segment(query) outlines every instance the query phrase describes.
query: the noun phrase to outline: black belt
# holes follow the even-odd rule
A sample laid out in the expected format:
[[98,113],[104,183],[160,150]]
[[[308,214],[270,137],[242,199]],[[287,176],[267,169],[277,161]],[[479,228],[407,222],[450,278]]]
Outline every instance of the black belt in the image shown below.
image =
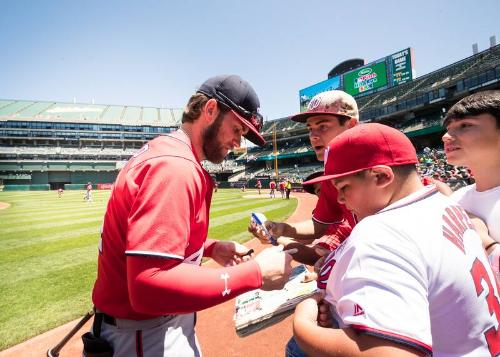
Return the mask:
[[108,324],[116,326],[116,319],[112,316],[109,315],[105,313],[101,313],[103,317],[103,321]]
[[102,321],[110,325],[114,325],[115,326],[117,325],[116,320],[116,318],[105,313],[96,309],[94,309],[95,313],[95,317],[94,320],[97,324],[98,325],[98,329],[100,330],[100,326],[102,323]]

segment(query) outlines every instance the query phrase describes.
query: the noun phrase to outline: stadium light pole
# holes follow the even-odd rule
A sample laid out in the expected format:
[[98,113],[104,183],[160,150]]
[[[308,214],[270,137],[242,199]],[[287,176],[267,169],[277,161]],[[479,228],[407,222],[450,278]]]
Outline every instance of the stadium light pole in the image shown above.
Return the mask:
[[275,174],[275,178],[278,179],[279,172],[278,169],[278,162],[277,158],[278,154],[277,148],[276,133],[276,123],[274,123],[273,128],[273,148],[274,162]]

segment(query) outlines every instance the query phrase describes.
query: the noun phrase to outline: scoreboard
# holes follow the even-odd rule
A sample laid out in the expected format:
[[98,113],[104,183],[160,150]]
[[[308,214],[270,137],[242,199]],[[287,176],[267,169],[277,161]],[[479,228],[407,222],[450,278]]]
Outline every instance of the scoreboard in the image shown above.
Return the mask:
[[336,89],[340,89],[354,96],[366,95],[411,81],[414,77],[413,61],[413,49],[407,48],[353,70],[340,75],[299,90],[300,106],[300,112],[306,111],[309,102],[315,95],[325,91]]

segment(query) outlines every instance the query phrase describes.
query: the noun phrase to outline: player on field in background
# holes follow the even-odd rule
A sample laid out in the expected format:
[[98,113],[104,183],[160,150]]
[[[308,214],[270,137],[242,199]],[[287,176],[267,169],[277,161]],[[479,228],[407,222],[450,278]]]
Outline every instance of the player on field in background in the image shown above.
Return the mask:
[[276,182],[273,180],[271,180],[269,185],[270,187],[270,194],[269,192],[270,198],[275,198]]
[[[291,270],[291,256],[276,249],[266,249],[253,260],[246,256],[248,249],[238,243],[208,239],[209,213],[213,189],[213,180],[200,162],[206,159],[218,165],[232,149],[239,146],[242,135],[259,146],[266,143],[259,133],[263,123],[259,110],[259,99],[251,86],[237,75],[222,75],[207,79],[189,100],[183,114],[181,128],[176,132],[153,139],[131,158],[118,175],[106,211],[98,260],[98,274],[93,291],[93,301],[98,313],[94,322],[101,320],[102,326],[98,331],[103,338],[111,343],[115,356],[201,356],[194,329],[196,312],[229,300],[242,293],[258,288],[269,290],[283,287]],[[223,267],[215,269],[200,265],[203,257],[211,257]]]
[[[319,161],[323,161],[325,157],[325,150],[330,140],[348,129],[357,125],[359,116],[357,104],[354,98],[345,92],[338,90],[333,90],[318,94],[310,101],[307,111],[290,117],[293,121],[306,123],[309,133],[309,139]],[[266,225],[273,237],[277,239],[282,236],[293,238],[300,242],[310,242],[323,236],[331,225],[337,225],[343,231],[342,235],[349,234],[348,230],[355,225],[355,218],[347,208],[336,201],[336,190],[330,182],[321,182],[321,192],[311,219],[301,222],[291,223],[266,221]],[[247,229],[263,242],[268,241],[255,225],[250,225]],[[321,257],[316,254],[316,261]],[[335,227],[330,230],[335,231]]]
[[318,297],[305,300],[296,307],[293,325],[295,340],[303,351],[296,349],[297,345],[287,345],[287,356],[406,356],[497,356],[500,352],[498,324],[500,309],[498,287],[473,225],[465,211],[450,198],[438,192],[434,186],[424,187],[416,170],[417,154],[409,139],[400,131],[381,124],[363,124],[341,134],[330,142],[324,175],[309,182],[332,181],[338,191],[338,200],[354,212],[360,220],[347,239],[326,260],[331,271],[326,290],[325,300],[330,304],[334,328],[321,327],[318,323]]
[[279,190],[281,194],[281,198],[284,199],[285,197],[285,186],[286,184],[284,180],[282,178],[279,182]]
[[86,186],[86,201],[88,202],[92,202],[93,200],[93,195],[92,193],[93,187],[91,182],[88,182]]
[[257,182],[255,186],[257,189],[260,196],[261,192],[262,184],[260,180],[257,180]]
[[463,206],[466,211],[480,218],[486,225],[489,234],[482,234],[483,245],[486,250],[495,273],[500,278],[500,158],[500,90],[476,93],[464,98],[450,108],[446,115],[443,125],[447,131],[443,138],[446,157],[449,163],[459,166],[465,166],[471,170],[475,178],[475,184],[464,187],[453,193],[451,198]]
[[62,198],[63,190],[64,189],[60,188],[56,191],[58,191],[58,198]]

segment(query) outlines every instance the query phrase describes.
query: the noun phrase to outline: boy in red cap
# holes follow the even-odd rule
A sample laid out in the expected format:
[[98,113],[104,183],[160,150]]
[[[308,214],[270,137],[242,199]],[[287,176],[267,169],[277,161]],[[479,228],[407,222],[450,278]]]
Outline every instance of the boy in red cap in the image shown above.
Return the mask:
[[[335,328],[319,327],[317,320],[319,299],[307,299],[297,306],[294,319],[294,337],[301,349],[308,355],[356,356],[360,355],[401,356],[497,356],[500,352],[498,322],[500,311],[498,287],[473,225],[462,208],[431,186],[423,187],[416,169],[417,157],[414,147],[406,136],[398,130],[379,124],[365,124],[344,132],[331,141],[328,148],[324,176],[308,182],[332,181],[338,191],[338,201],[354,212],[360,220],[347,239],[327,259],[326,268],[332,270],[327,284],[325,300],[329,304]],[[287,347],[288,356],[300,356],[294,344]]]

